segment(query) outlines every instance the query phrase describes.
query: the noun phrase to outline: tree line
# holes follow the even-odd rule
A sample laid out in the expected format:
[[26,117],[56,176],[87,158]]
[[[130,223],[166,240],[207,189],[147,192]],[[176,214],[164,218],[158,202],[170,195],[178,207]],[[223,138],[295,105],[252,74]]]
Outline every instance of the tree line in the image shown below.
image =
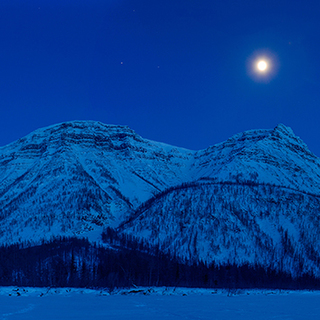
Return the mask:
[[214,264],[207,265],[200,261],[190,264],[177,258],[172,254],[165,254],[155,247],[150,247],[146,244],[126,235],[118,234],[116,230],[109,228],[103,233],[104,245],[93,244],[85,239],[62,237],[56,238],[36,246],[29,247],[22,244],[17,244],[0,247],[0,286],[62,287],[107,288],[111,291],[117,287],[154,286],[220,288],[272,288],[295,289],[320,289],[320,280],[310,275],[304,275],[295,279],[288,274],[256,265],[243,265],[239,266],[227,263],[219,266]]

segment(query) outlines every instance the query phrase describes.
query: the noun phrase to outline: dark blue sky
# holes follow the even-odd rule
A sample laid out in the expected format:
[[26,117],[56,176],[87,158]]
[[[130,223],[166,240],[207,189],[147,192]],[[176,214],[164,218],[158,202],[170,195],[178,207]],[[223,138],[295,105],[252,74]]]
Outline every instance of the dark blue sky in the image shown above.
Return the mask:
[[[320,156],[320,34],[320,1],[272,0],[265,1],[164,0],[87,0],[19,0],[1,0],[0,5],[0,97],[1,101],[0,132],[0,146],[5,145],[41,127],[70,120],[96,120],[109,124],[127,125],[146,138],[196,150],[221,142],[234,134],[245,130],[271,128],[282,122],[289,127],[308,144],[311,151]],[[259,81],[249,73],[248,61],[260,54],[267,55],[273,64],[272,77],[267,81]]]

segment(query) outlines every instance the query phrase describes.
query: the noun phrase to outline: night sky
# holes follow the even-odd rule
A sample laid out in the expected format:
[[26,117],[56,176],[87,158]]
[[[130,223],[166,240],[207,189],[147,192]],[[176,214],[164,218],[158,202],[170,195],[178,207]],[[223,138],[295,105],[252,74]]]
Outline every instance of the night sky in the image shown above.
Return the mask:
[[[312,152],[320,157],[320,1],[284,0],[232,0],[69,0],[0,0],[0,112],[0,146],[5,145],[41,127],[72,120],[96,120],[108,124],[127,125],[145,138],[195,150],[202,149],[225,140],[234,134],[247,130],[274,128],[279,122],[289,126],[306,142]],[[262,56],[269,61],[269,70],[262,76],[254,72],[253,62]]]

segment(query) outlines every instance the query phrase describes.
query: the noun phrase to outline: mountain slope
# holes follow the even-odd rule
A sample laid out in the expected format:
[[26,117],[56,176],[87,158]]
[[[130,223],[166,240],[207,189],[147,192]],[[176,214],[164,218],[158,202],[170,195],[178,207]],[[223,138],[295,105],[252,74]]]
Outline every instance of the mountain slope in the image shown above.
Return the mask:
[[318,158],[310,152],[305,144],[289,128],[279,124],[274,130],[254,130],[239,134],[220,144],[197,152],[190,171],[198,179],[191,183],[172,187],[157,195],[139,207],[119,228],[122,233],[129,234],[142,239],[149,243],[160,247],[163,251],[171,253],[189,261],[201,260],[206,262],[222,264],[229,262],[241,265],[247,263],[273,267],[277,270],[291,273],[294,277],[308,273],[320,277],[320,249],[319,245],[320,221],[320,163]]
[[60,233],[77,234],[95,229],[96,227],[116,223],[133,208],[156,193],[171,185],[184,181],[186,168],[193,152],[143,139],[127,127],[105,125],[97,122],[85,122],[75,121],[38,130],[12,144],[0,149],[0,231],[0,240],[9,242],[46,237]]
[[295,277],[305,273],[309,273],[320,277],[320,196],[270,184],[223,182],[197,182],[183,185],[172,188],[155,197],[150,201],[136,210],[134,217],[120,226],[119,230],[123,233],[137,237],[154,246],[158,246],[163,251],[174,255],[190,262],[203,261],[209,264],[213,263],[220,264],[230,263],[240,265],[249,264],[269,267],[292,274]]

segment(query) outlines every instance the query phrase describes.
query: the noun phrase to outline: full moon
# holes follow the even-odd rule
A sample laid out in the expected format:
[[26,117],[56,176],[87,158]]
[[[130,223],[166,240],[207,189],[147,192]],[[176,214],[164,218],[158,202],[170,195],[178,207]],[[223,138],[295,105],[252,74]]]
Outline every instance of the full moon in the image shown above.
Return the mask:
[[279,68],[279,61],[277,55],[267,49],[259,49],[254,52],[248,57],[246,61],[247,75],[254,81],[260,83],[269,83],[277,75]]
[[266,70],[268,66],[267,65],[266,61],[261,60],[261,61],[258,62],[257,65],[258,70],[263,72],[264,71]]

